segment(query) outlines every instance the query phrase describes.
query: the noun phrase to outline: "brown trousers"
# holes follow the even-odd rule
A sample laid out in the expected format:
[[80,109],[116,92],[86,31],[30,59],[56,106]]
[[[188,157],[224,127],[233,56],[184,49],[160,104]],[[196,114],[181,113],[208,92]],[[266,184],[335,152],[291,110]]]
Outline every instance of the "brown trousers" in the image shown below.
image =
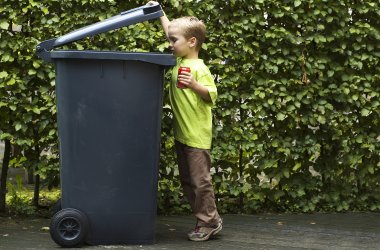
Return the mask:
[[175,144],[179,169],[181,184],[185,195],[189,202],[193,212],[197,220],[197,226],[206,227],[218,224],[220,217],[217,211],[213,186],[210,172],[211,164],[211,159],[209,150],[193,148],[176,141]]

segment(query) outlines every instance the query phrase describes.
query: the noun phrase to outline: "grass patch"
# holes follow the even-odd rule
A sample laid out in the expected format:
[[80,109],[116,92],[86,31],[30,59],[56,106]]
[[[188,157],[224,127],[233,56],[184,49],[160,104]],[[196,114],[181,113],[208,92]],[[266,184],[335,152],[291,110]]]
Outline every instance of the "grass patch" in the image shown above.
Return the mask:
[[46,188],[41,188],[39,198],[39,206],[35,207],[32,203],[34,194],[34,185],[23,185],[21,179],[22,178],[16,178],[16,183],[14,184],[10,182],[7,183],[7,188],[6,205],[8,214],[18,216],[49,216],[51,208],[52,208],[60,197],[60,189],[56,188],[49,190]]

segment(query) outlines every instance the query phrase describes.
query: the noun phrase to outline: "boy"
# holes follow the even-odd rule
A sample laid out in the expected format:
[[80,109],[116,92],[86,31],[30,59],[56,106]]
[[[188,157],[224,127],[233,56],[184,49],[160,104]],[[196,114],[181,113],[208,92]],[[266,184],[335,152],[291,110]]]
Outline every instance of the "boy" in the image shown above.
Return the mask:
[[[222,230],[222,221],[217,211],[210,172],[211,164],[210,152],[212,136],[212,116],[211,109],[217,98],[217,90],[212,76],[208,68],[198,56],[201,46],[205,39],[206,31],[204,23],[195,17],[183,17],[170,21],[165,14],[160,20],[170,44],[170,48],[177,58],[177,64],[172,70],[172,76],[169,91],[169,95],[174,118],[174,136],[181,183],[182,187],[197,221],[195,229],[187,235],[190,241],[205,241]],[[178,68],[189,67],[191,72],[183,72],[178,75]],[[157,2],[151,1],[147,4],[157,4]],[[182,88],[178,88],[177,84],[182,84]]]

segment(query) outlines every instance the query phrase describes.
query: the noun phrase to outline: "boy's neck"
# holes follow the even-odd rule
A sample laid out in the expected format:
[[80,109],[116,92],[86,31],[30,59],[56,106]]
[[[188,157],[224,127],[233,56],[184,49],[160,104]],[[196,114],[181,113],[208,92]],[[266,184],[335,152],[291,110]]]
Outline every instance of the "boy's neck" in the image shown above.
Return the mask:
[[199,52],[194,50],[195,51],[192,51],[188,54],[183,57],[183,59],[198,59]]

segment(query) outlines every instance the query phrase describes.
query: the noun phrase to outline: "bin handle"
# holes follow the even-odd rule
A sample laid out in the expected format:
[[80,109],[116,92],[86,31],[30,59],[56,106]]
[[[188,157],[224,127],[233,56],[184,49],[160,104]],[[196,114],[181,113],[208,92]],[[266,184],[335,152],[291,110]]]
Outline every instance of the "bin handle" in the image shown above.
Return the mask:
[[82,28],[78,29],[60,37],[47,40],[42,42],[36,46],[36,51],[38,56],[44,60],[50,61],[50,55],[49,51],[57,47],[65,45],[87,37],[92,36],[105,32],[134,24],[140,22],[158,18],[164,15],[161,6],[157,3],[150,5],[145,5],[120,13],[120,14],[104,20]]
[[150,14],[154,12],[162,11],[160,4],[156,3],[151,3],[153,4],[145,5],[129,10],[125,11],[120,13],[120,15],[123,15],[140,10],[142,9],[145,15]]

